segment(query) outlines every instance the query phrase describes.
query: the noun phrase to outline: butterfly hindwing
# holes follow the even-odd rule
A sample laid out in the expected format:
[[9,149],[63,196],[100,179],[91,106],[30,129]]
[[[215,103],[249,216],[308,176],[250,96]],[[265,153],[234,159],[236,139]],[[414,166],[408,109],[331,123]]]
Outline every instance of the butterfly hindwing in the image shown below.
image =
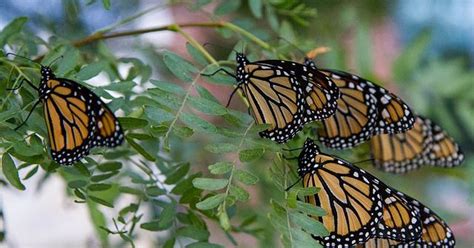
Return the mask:
[[376,135],[371,139],[370,144],[372,156],[376,167],[388,172],[403,173],[416,169],[422,165],[427,165],[443,167],[451,167],[459,165],[463,159],[463,154],[454,140],[439,126],[429,119],[421,116],[416,116],[416,120],[413,128],[403,133],[391,134],[382,134]]

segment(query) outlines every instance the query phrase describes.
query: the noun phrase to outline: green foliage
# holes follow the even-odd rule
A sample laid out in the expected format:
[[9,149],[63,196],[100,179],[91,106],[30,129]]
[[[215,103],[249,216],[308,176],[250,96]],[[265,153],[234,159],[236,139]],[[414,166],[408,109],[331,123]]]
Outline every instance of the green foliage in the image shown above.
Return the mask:
[[[199,0],[189,3],[189,11],[209,11],[209,6],[215,6],[210,18],[221,21],[213,28],[216,32],[215,43],[230,48],[216,58],[182,28],[175,25],[167,29],[182,35],[189,42],[180,46],[180,52],[163,49],[154,50],[150,44],[139,43],[133,49],[152,60],[128,57],[117,57],[107,43],[91,41],[86,48],[70,37],[52,32],[54,38],[44,41],[26,28],[29,19],[22,17],[12,20],[0,33],[0,47],[39,61],[46,66],[54,61],[53,68],[58,76],[76,80],[108,102],[108,106],[116,113],[126,135],[124,144],[114,149],[95,148],[88,157],[71,167],[62,167],[51,160],[47,133],[41,107],[34,109],[30,118],[20,129],[14,130],[26,117],[39,95],[26,83],[17,91],[6,90],[18,86],[24,78],[38,86],[40,76],[38,66],[18,57],[0,57],[0,146],[3,177],[16,190],[25,190],[24,182],[40,175],[38,171],[46,172],[45,180],[53,176],[62,178],[72,202],[86,206],[102,247],[112,247],[111,235],[120,237],[122,247],[135,246],[134,242],[142,232],[162,232],[156,246],[173,247],[185,241],[188,247],[223,247],[209,242],[215,232],[221,232],[235,246],[241,245],[235,234],[252,236],[261,246],[320,247],[311,235],[326,235],[327,231],[317,219],[309,216],[324,216],[325,210],[299,200],[318,192],[317,188],[302,188],[298,185],[285,192],[289,185],[297,180],[296,165],[281,159],[281,149],[300,147],[308,133],[303,134],[285,146],[261,138],[256,134],[269,126],[256,126],[244,108],[226,108],[219,91],[234,89],[235,79],[223,73],[207,76],[220,68],[232,72],[235,54],[231,49],[233,42],[235,51],[245,51],[249,58],[291,58],[298,62],[303,56],[296,48],[306,51],[326,44],[334,50],[321,59],[340,70],[347,59],[339,40],[330,37],[344,35],[345,30],[357,17],[354,7],[342,8],[340,17],[320,17],[327,14],[323,2],[320,7],[301,1],[270,0],[226,1]],[[395,79],[400,82],[413,104],[423,113],[433,113],[450,130],[456,130],[456,124],[449,121],[455,115],[455,122],[464,124],[467,130],[474,130],[472,108],[473,97],[468,90],[472,83],[473,73],[464,69],[461,61],[424,63],[422,55],[429,41],[429,33],[422,35],[403,51],[393,68]],[[355,32],[356,67],[360,74],[373,76],[373,66],[369,24],[362,22]],[[137,14],[95,34],[105,34],[143,14]],[[102,87],[86,83],[100,74],[108,79]],[[111,11],[111,0],[97,1],[107,11]],[[367,148],[350,153],[355,159],[360,154],[367,155]],[[442,103],[455,98],[455,107],[445,108]],[[115,215],[111,217],[105,214],[105,208],[113,208]],[[441,103],[431,105],[430,97],[440,98]],[[343,25],[340,29],[324,30],[333,25]],[[419,98],[423,90],[428,90],[429,97]],[[315,31],[310,29],[316,22],[319,28]],[[463,134],[453,131],[459,139]],[[242,100],[235,97],[233,104]],[[124,72],[118,68],[129,68]]]

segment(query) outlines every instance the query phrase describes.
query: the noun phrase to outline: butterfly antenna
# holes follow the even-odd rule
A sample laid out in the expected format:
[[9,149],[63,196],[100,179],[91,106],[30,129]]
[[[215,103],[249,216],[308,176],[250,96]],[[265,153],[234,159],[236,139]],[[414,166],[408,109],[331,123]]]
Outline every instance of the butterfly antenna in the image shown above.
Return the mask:
[[47,66],[50,67],[54,64],[59,60],[63,58],[63,55],[60,56],[56,58],[52,61],[51,60],[50,64]]
[[31,59],[24,56],[13,53],[8,53],[4,56],[8,57],[9,55],[13,55],[13,56],[21,58],[29,61],[33,63],[37,64],[41,66],[41,64]]
[[296,45],[285,38],[280,36],[277,38],[286,42],[291,46],[297,50],[303,57],[307,57],[305,53]]
[[[226,50],[228,50],[228,47],[227,47],[213,43],[209,42],[207,42],[203,44],[203,47],[205,47],[209,45],[211,45],[217,47],[222,48]],[[235,53],[239,53],[234,49],[232,47],[232,49]]]
[[285,191],[288,191],[302,180],[302,177],[298,177],[300,178],[294,183],[285,189]]

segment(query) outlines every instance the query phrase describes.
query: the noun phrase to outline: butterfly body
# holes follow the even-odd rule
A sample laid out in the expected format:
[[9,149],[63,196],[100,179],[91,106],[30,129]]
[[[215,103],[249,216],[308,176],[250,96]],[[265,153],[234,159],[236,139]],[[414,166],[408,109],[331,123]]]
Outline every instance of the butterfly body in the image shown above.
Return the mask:
[[114,147],[120,145],[124,138],[121,126],[111,111],[101,99],[91,91],[72,80],[56,77],[51,68],[42,65],[41,70],[41,82],[38,89],[39,99],[43,104],[43,110],[49,138],[52,158],[60,164],[66,165],[73,164],[83,157],[89,154],[90,149],[96,146],[103,146]]

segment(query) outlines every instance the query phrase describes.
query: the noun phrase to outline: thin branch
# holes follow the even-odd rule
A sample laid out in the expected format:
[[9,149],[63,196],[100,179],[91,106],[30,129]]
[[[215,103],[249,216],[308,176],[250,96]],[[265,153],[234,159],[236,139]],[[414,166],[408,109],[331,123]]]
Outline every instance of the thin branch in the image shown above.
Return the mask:
[[78,47],[84,46],[97,41],[109,39],[114,38],[130,36],[138,35],[147,33],[163,31],[171,31],[176,32],[178,31],[177,27],[185,28],[194,27],[199,27],[216,28],[223,27],[223,23],[217,22],[205,22],[201,23],[194,23],[172,24],[152,28],[132,30],[107,34],[104,32],[97,32],[89,36],[71,43],[75,46]]

